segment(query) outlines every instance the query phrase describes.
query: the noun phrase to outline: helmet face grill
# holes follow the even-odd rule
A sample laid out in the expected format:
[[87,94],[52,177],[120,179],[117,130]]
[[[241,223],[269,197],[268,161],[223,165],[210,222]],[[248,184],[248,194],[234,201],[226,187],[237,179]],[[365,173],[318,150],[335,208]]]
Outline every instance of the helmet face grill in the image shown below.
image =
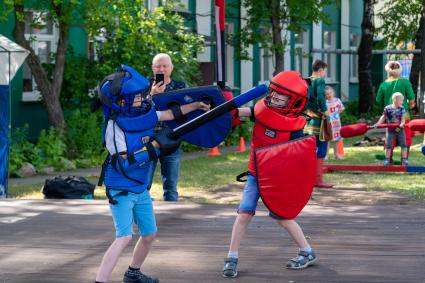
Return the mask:
[[[277,112],[283,114],[297,114],[302,112],[307,101],[308,86],[305,80],[301,78],[300,74],[298,72],[290,71],[284,71],[273,77],[270,83],[269,95],[266,98],[266,103]],[[287,97],[287,102],[284,106],[283,103],[277,103],[276,96],[282,97],[283,96]]]
[[282,109],[286,108],[291,101],[291,97],[289,95],[278,93],[277,91],[270,89],[269,90],[269,106],[277,108]]

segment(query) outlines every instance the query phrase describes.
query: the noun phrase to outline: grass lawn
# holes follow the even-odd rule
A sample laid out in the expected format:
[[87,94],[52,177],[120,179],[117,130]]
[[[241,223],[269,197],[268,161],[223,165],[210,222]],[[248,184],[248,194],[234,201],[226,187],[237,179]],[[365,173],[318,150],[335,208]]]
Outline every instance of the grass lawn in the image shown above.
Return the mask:
[[[182,160],[179,184],[179,193],[182,198],[204,203],[237,203],[244,184],[237,182],[234,177],[240,173],[246,171],[249,153],[245,152],[211,157],[202,157],[190,160]],[[409,194],[416,199],[425,200],[425,187],[423,183],[424,174],[415,173],[349,173],[345,172],[335,173],[326,174],[325,179],[343,187],[398,191]],[[326,163],[339,164],[382,164],[383,152],[382,147],[356,147],[350,146],[361,138],[345,140],[345,160],[327,160]],[[16,187],[10,185],[9,192],[11,197],[22,198],[44,198],[40,191],[42,184],[35,184]],[[420,145],[422,141],[422,136],[418,136],[414,140],[409,159],[412,165],[425,165],[425,158],[420,151]],[[162,199],[162,188],[159,173],[159,168],[157,168],[153,186],[151,191],[154,199]],[[95,198],[105,199],[104,189],[98,187],[95,192]],[[400,150],[396,149],[394,153],[394,160],[399,160]],[[88,179],[93,183],[98,182],[95,176]]]

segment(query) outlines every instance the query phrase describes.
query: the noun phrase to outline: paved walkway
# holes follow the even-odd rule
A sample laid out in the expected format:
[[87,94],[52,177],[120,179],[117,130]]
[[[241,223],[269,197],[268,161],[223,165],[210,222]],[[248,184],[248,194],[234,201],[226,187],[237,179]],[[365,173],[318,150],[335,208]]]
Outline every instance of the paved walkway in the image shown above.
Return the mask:
[[[221,277],[222,261],[227,252],[227,247],[235,214],[235,207],[226,205],[200,205],[192,203],[175,203],[155,202],[159,232],[157,239],[144,267],[146,273],[159,277],[162,283],[221,282],[241,282],[245,283],[270,282],[394,282],[412,283],[425,282],[425,207],[412,205],[338,206],[322,206],[311,204],[304,209],[298,220],[315,248],[319,258],[317,265],[302,271],[292,271],[284,268],[285,262],[295,254],[296,248],[288,236],[268,217],[265,208],[261,207],[249,228],[240,253],[240,276],[236,279],[225,279]],[[100,200],[1,200],[0,205],[0,283],[59,283],[92,282],[103,254],[114,237],[112,223],[106,201]],[[111,282],[119,282],[131,256],[131,248],[127,248],[112,275]]]

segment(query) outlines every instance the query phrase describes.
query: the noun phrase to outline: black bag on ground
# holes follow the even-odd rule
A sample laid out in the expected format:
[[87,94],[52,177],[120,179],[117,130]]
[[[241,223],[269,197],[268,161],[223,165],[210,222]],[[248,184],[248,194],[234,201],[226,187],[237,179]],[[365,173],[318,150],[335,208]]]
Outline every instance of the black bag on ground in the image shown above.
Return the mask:
[[72,176],[57,176],[52,179],[46,179],[45,184],[42,189],[42,193],[44,194],[46,199],[92,199],[95,187],[95,186],[82,177]]

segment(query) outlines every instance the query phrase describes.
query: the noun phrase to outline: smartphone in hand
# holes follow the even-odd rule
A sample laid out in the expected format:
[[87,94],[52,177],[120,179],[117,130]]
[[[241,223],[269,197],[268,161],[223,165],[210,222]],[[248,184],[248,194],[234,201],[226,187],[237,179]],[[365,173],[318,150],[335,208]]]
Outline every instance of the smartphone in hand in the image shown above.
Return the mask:
[[164,82],[164,74],[156,74],[155,77],[155,84],[157,84],[161,82]]

